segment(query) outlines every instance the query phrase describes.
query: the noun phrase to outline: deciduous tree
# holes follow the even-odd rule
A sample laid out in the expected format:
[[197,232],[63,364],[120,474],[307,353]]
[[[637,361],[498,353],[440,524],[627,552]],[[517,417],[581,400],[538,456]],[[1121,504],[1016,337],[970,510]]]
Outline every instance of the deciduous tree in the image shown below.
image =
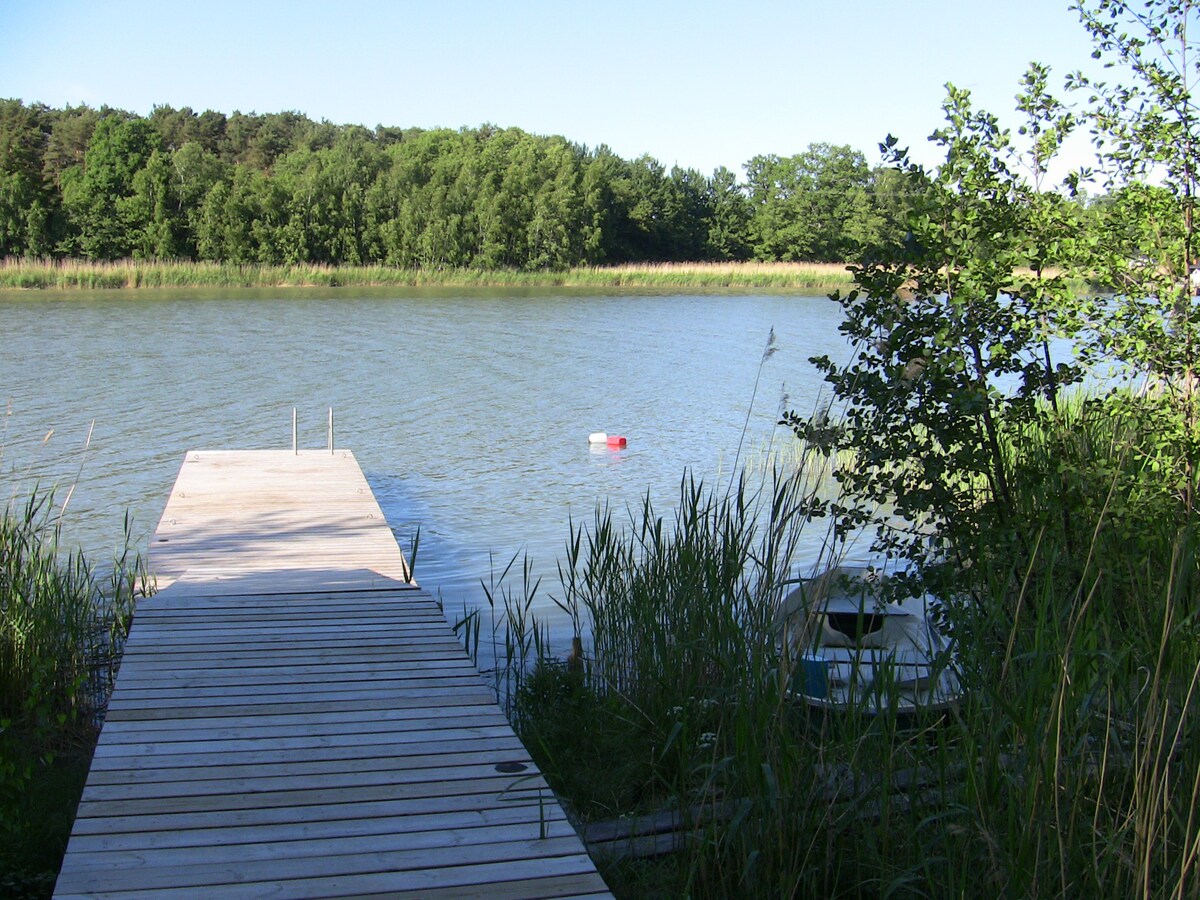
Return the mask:
[[[969,550],[985,528],[1010,535],[1018,546],[1028,537],[1013,519],[1012,458],[1006,450],[1023,425],[1036,418],[1047,390],[1078,379],[1078,369],[1066,363],[1054,364],[1047,355],[1048,339],[1073,318],[1058,314],[1066,293],[1029,289],[1020,269],[1028,263],[1038,208],[1033,187],[1015,171],[1011,137],[993,115],[973,109],[968,92],[950,86],[944,108],[947,124],[931,138],[944,151],[945,161],[932,173],[913,163],[891,137],[883,147],[887,160],[911,186],[925,186],[913,199],[906,240],[896,249],[853,267],[858,287],[845,296],[836,295],[846,315],[841,329],[854,344],[852,361],[843,365],[825,356],[815,360],[843,408],[837,431],[842,446],[854,451],[855,465],[838,470],[847,498],[834,506],[839,534],[844,536],[863,525],[876,524],[879,550],[920,559],[930,535],[947,537],[958,550]],[[791,413],[783,419],[801,435],[824,440],[830,435],[827,422]],[[1057,264],[1050,241],[1040,249],[1039,265]],[[892,511],[880,520],[875,512],[883,507]]]
[[126,202],[135,192],[134,177],[161,146],[158,135],[147,121],[140,119],[121,120],[114,115],[99,120],[92,135],[82,166],[64,173],[63,200],[70,219],[78,230],[77,244],[82,255],[92,259],[113,259],[131,255],[138,240],[138,218]]

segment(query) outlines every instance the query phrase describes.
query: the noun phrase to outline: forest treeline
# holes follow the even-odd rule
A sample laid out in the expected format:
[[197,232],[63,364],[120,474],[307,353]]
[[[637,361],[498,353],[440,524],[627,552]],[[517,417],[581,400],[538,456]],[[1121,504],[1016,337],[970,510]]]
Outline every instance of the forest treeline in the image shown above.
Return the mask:
[[744,181],[723,166],[710,175],[676,167],[669,170],[649,155],[627,161],[603,145],[592,150],[558,136],[537,136],[516,128],[412,129],[336,125],[292,112],[230,115],[159,106],[146,118],[108,107],[51,107],[0,99],[0,257],[154,258],[273,264],[299,263],[533,269],[650,261],[845,261],[899,240],[906,211],[904,175],[893,170],[870,167],[862,153],[844,145],[814,144],[795,156],[759,155],[746,164]]

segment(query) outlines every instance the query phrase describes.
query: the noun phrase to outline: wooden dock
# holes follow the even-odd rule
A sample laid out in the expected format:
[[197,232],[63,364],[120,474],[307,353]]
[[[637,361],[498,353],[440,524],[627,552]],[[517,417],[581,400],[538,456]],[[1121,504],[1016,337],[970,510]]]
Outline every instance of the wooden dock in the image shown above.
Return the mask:
[[392,896],[521,898],[610,896],[566,817],[429,594],[409,581],[409,569],[353,456],[350,452],[188,452],[153,542],[149,561],[162,589],[138,608],[56,889],[55,897],[214,898]]

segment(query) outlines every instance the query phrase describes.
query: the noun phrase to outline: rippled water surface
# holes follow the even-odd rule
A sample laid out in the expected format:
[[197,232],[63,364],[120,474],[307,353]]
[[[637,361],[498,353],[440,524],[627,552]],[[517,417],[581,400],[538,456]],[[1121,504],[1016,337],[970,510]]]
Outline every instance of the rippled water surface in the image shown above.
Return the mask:
[[[750,408],[744,455],[755,456],[772,437],[784,389],[794,409],[812,410],[821,383],[808,358],[823,352],[844,360],[839,307],[822,297],[782,296],[407,292],[299,292],[210,294],[134,292],[0,295],[0,401],[6,405],[0,448],[5,475],[60,484],[59,501],[83,465],[66,516],[69,537],[102,559],[121,543],[123,516],[132,512],[135,537],[144,548],[187,450],[291,447],[291,409],[298,408],[300,445],[325,447],[327,408],[334,408],[337,446],[352,448],[404,549],[421,526],[417,580],[444,598],[449,616],[482,602],[481,582],[518,552],[527,552],[543,583],[544,604],[557,587],[554,575],[570,518],[589,519],[598,502],[622,509],[649,492],[667,512],[686,468],[713,483],[728,476]],[[586,436],[600,429],[629,438],[624,451],[591,450]],[[749,407],[769,331],[774,327],[779,351],[764,366],[756,403]],[[92,421],[90,448],[82,453]]]

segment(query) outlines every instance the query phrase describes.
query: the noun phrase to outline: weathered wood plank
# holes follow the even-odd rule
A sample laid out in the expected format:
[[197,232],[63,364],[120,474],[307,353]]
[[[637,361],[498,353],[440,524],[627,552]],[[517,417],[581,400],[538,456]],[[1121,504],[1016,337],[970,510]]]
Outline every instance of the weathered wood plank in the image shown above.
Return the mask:
[[[105,725],[111,732],[109,740],[119,742],[128,739],[126,735],[147,734],[184,728],[209,728],[240,727],[248,729],[271,728],[292,725],[311,725],[343,723],[409,721],[415,718],[445,718],[481,715],[496,716],[496,706],[488,701],[448,706],[440,703],[428,703],[400,708],[390,706],[380,709],[335,708],[316,712],[299,713],[280,711],[272,713],[241,716],[189,716],[182,722],[176,719],[162,720],[111,720]],[[422,698],[411,698],[418,703]]]
[[500,754],[503,759],[521,759],[527,752],[513,734],[496,737],[478,737],[456,741],[451,745],[439,739],[403,743],[389,742],[368,742],[338,745],[304,746],[284,749],[216,751],[195,757],[184,754],[161,753],[154,756],[140,754],[124,755],[119,752],[108,753],[93,760],[92,771],[126,771],[130,777],[136,778],[140,772],[155,769],[184,769],[195,766],[215,767],[224,765],[263,764],[279,764],[311,760],[348,760],[408,756],[422,757],[441,749],[447,753],[464,752],[489,752]]
[[[296,749],[369,744],[375,745],[380,742],[377,735],[331,733],[309,737],[214,740],[200,739],[192,741],[152,742],[112,746],[106,742],[97,746],[94,758],[102,759],[119,753],[122,757],[206,754],[239,751],[256,752],[280,749]],[[395,746],[413,743],[426,743],[439,740],[446,742],[489,737],[501,738],[507,736],[506,724],[492,723],[484,725],[449,728],[438,728],[396,732],[389,735],[389,744]]]
[[169,686],[179,684],[213,686],[224,684],[265,684],[285,678],[293,683],[326,682],[335,678],[340,681],[362,681],[389,674],[401,677],[423,673],[425,677],[463,675],[478,678],[478,674],[467,660],[436,658],[419,660],[401,660],[389,663],[373,662],[340,663],[332,662],[323,666],[316,665],[278,666],[267,665],[206,669],[198,667],[172,672],[156,671],[153,667],[133,665],[122,669],[123,684],[130,687]]
[[[256,732],[254,737],[225,735],[213,737],[211,741],[206,741],[202,730],[173,733],[163,738],[156,734],[154,742],[119,744],[97,760],[122,759],[127,767],[144,768],[137,763],[146,756],[173,757],[172,765],[181,765],[185,756],[197,754],[196,745],[203,745],[206,754],[197,757],[196,765],[213,765],[210,754],[239,754],[251,758],[266,747],[281,750],[294,750],[369,747],[379,748],[375,756],[394,756],[413,753],[413,744],[430,743],[429,736],[439,730],[436,722],[430,721],[421,726],[415,725],[409,729],[397,727],[389,731],[364,729],[361,725],[339,731],[311,729],[292,732]],[[461,740],[467,748],[467,741],[486,740],[506,737],[493,723],[471,723],[445,738]],[[506,753],[504,759],[510,758],[512,753]]]
[[[269,703],[249,702],[214,705],[196,705],[185,708],[147,703],[133,704],[114,710],[110,704],[106,720],[139,721],[149,719],[183,719],[199,717],[268,715],[281,713],[298,714],[345,710],[425,708],[431,703],[442,705],[476,705],[482,701],[479,696],[464,696],[461,692],[451,689],[447,691],[427,691],[420,697],[399,696],[390,698],[371,696],[333,701],[310,701],[300,700],[288,704],[286,708]],[[488,692],[484,692],[489,701],[495,698]]]
[[[333,834],[323,837],[308,837],[287,841],[247,841],[232,849],[232,845],[204,844],[162,848],[125,850],[110,846],[104,853],[92,852],[81,861],[80,871],[102,872],[117,867],[133,869],[198,866],[222,857],[259,863],[272,861],[317,859],[327,856],[347,856],[384,853],[397,853],[398,868],[402,867],[404,857],[419,858],[422,865],[436,864],[455,848],[492,844],[501,846],[505,843],[571,838],[575,831],[564,818],[543,823],[529,822],[504,825],[501,831],[486,825],[421,831],[401,830],[362,835]],[[497,834],[503,834],[503,841],[497,841]],[[433,851],[422,855],[416,851]],[[179,882],[166,882],[172,886]]]
[[190,812],[159,812],[137,816],[113,815],[95,815],[77,819],[72,835],[161,834],[208,828],[215,833],[231,828],[267,828],[304,823],[328,823],[369,821],[379,817],[415,817],[503,810],[529,809],[534,816],[562,815],[561,808],[547,801],[548,797],[527,795],[499,798],[495,795],[452,795],[441,797],[390,798],[384,801],[344,803],[319,803],[298,807],[262,807],[228,811]]
[[[310,780],[288,780],[287,784],[245,793],[171,795],[127,798],[121,801],[121,810],[125,816],[180,812],[227,812],[268,807],[280,808],[327,804],[334,802],[367,802],[401,799],[422,799],[452,796],[477,796],[485,794],[501,797],[533,797],[549,794],[544,782],[536,774],[523,782],[510,776],[497,776],[493,770],[492,777],[446,779],[434,781],[405,782],[399,778],[391,782],[365,784],[351,787],[331,788],[310,785]],[[77,813],[78,818],[102,814],[109,801],[91,799],[86,788]]]
[[[383,872],[395,875],[408,870],[427,871],[432,868],[513,862],[517,864],[535,854],[568,857],[578,854],[578,840],[572,832],[571,837],[548,837],[540,839],[457,845],[450,847],[424,847],[413,850],[397,847],[385,851],[352,853],[344,855],[328,852],[311,857],[302,856],[247,858],[242,847],[235,853],[224,847],[204,848],[199,862],[185,864],[172,862],[176,855],[173,851],[114,852],[114,866],[95,866],[76,871],[64,886],[69,890],[73,882],[85,884],[89,890],[100,892],[123,889],[154,890],[208,885],[212,880],[214,869],[225,870],[231,882],[268,882],[277,878],[285,871],[292,879]],[[157,859],[160,855],[169,858],[162,863]]]
[[[128,850],[210,846],[214,845],[281,844],[294,841],[393,834],[419,836],[432,831],[435,840],[453,842],[459,832],[481,830],[490,835],[494,827],[504,827],[517,836],[528,830],[567,820],[558,806],[541,808],[531,803],[424,813],[401,814],[376,808],[371,816],[340,818],[333,816],[288,822],[263,822],[252,825],[216,828],[199,826],[143,831],[126,831],[74,834],[71,845],[73,853],[102,853],[112,850]],[[438,837],[443,832],[449,837]]]
[[[309,772],[303,780],[305,791],[343,786],[393,785],[432,781],[495,779],[499,774],[507,777],[509,786],[541,785],[541,781],[534,782],[533,777],[540,774],[531,761],[520,763],[525,767],[520,773],[508,773],[504,768],[511,763],[511,755],[504,754],[471,764],[452,758],[443,761],[443,765],[417,768],[405,764],[391,768],[376,766],[354,772],[330,764],[325,772]],[[256,772],[249,774],[238,772],[236,776],[193,778],[181,776],[173,782],[141,779],[114,784],[89,783],[83,794],[84,800],[99,801],[130,798],[193,796],[216,794],[235,794],[291,787],[299,782],[294,771],[281,767],[268,773]]]
[[[571,856],[549,856],[398,871],[385,870],[296,878],[281,877],[273,880],[240,883],[232,879],[199,887],[159,888],[141,895],[182,900],[203,900],[210,897],[225,900],[255,900],[264,896],[288,898],[351,897],[387,896],[400,898],[417,897],[485,897],[499,900],[548,898],[604,890],[604,886],[586,854]],[[86,897],[100,899],[130,896],[124,891],[88,891],[79,893],[67,892],[57,895],[65,898]]]
[[226,720],[217,718],[151,723],[154,727],[128,723],[112,723],[113,736],[109,738],[109,743],[115,745],[153,741],[187,740],[198,734],[213,740],[253,737],[298,736],[308,734],[344,733],[390,734],[396,731],[434,729],[449,724],[445,721],[452,718],[457,725],[493,724],[498,721],[494,711],[478,705],[471,707],[444,708],[436,706],[420,710],[418,715],[410,717],[413,710],[388,710],[379,715],[368,715],[362,712],[324,715],[319,717],[284,715]]
[[[266,658],[252,650],[230,651],[223,655],[221,664],[235,664],[259,661],[262,665],[283,664],[307,660],[316,662],[343,657],[357,657],[367,661],[392,658],[399,659],[414,659],[436,657],[445,659],[449,653],[439,643],[431,647],[432,641],[428,641],[426,647],[420,649],[397,645],[359,644],[361,645],[312,642],[307,646],[299,649],[273,648],[271,657]],[[172,653],[140,652],[131,656],[131,661],[179,659],[181,665],[203,663],[206,659],[211,660],[212,656],[201,648],[190,650],[179,649]],[[447,642],[454,639],[446,638]]]
[[144,785],[158,782],[187,781],[209,781],[244,778],[271,778],[286,775],[292,777],[376,771],[395,772],[401,770],[414,773],[421,770],[455,766],[467,767],[504,765],[507,770],[523,764],[530,772],[537,769],[526,754],[511,748],[485,743],[455,744],[452,752],[413,755],[385,746],[378,747],[376,752],[318,758],[303,753],[292,759],[268,763],[260,761],[257,755],[226,761],[216,765],[206,764],[192,766],[178,765],[167,768],[135,768],[97,769],[88,780],[90,786],[130,784]]

